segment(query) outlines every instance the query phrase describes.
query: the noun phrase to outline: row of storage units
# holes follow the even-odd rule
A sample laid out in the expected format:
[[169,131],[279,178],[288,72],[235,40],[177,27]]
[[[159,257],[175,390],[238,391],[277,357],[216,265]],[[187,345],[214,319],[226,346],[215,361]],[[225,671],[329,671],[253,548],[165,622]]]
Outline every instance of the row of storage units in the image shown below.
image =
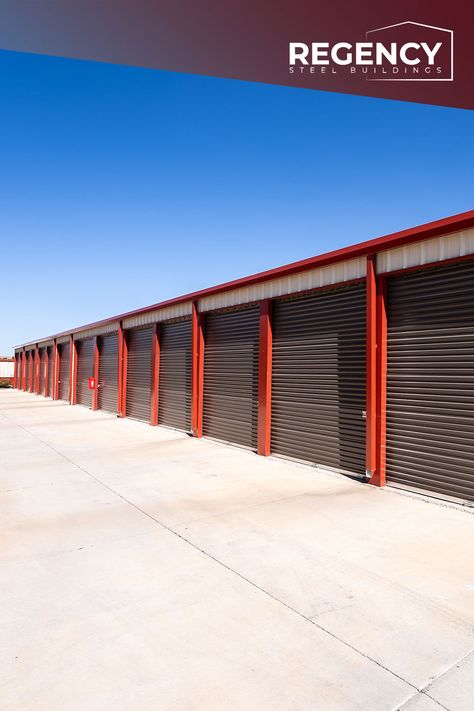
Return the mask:
[[[202,435],[257,450],[262,404],[262,370],[265,366],[262,338],[270,350],[269,405],[266,412],[270,452],[357,476],[366,476],[369,429],[367,425],[370,333],[368,276],[339,284],[266,300],[269,332],[262,331],[262,301],[211,309],[199,315],[202,340],[198,372],[193,373],[193,325],[190,317],[125,329],[121,368],[118,332],[73,341],[77,359],[76,378],[76,402],[91,408],[94,394],[87,386],[90,376],[98,377],[97,408],[117,414],[121,397],[122,415],[147,422],[152,421],[155,404],[157,423],[190,432],[192,419],[193,377],[200,380]],[[387,273],[377,286],[378,303],[375,352],[377,360],[376,406],[379,449],[387,479],[391,484],[470,501],[474,501],[474,260],[464,260],[456,263]],[[71,340],[58,344],[58,399],[71,400]],[[52,396],[52,346],[40,347],[40,393]],[[35,366],[34,351],[26,350],[20,357],[23,386],[30,390]],[[158,396],[156,405],[153,390],[156,386]],[[153,356],[158,346],[159,358]]]
[[[274,453],[361,475],[365,472],[365,284],[359,284],[275,302],[272,315],[273,341],[272,448]],[[260,324],[260,307],[255,303],[244,307],[208,313],[202,321],[204,340],[202,414],[202,431],[205,436],[253,449],[257,448],[258,422]],[[159,325],[158,423],[186,431],[191,431],[192,369],[192,343],[191,318]],[[151,419],[153,396],[153,354],[154,324],[125,331],[126,361],[123,378],[124,415],[148,423]],[[119,380],[119,353],[118,332],[97,337],[98,363],[97,409],[118,414]],[[88,386],[89,378],[95,375],[95,339],[91,337],[74,341],[77,363],[75,379],[75,403],[92,408],[93,392]],[[70,340],[58,344],[58,399],[69,401],[72,397],[69,385],[72,376]],[[39,382],[39,394],[52,396],[53,377],[45,378],[46,363],[53,364],[52,353],[46,358],[47,348],[39,348],[41,374]],[[34,363],[34,350],[27,351],[27,362]]]

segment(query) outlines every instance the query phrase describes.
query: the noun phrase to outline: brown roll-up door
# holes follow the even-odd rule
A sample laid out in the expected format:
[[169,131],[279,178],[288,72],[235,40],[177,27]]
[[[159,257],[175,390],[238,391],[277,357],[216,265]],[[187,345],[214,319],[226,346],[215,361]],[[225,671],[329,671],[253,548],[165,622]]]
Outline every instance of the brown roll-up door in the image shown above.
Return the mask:
[[15,354],[16,366],[16,389],[20,389],[21,387],[21,359],[19,353]]
[[77,370],[76,399],[77,403],[86,406],[91,407],[92,403],[92,390],[89,390],[88,383],[88,379],[94,375],[94,342],[92,338],[76,341],[77,357]]
[[191,427],[191,361],[192,345],[191,320],[166,324],[161,325],[159,333],[160,351],[160,357],[158,423],[188,431]]
[[257,447],[258,397],[259,311],[259,307],[252,307],[244,310],[207,314],[205,322],[204,384],[203,417],[203,435],[253,448]]
[[58,346],[60,358],[59,373],[59,399],[62,400],[69,401],[69,383],[70,361],[70,343],[63,343]]
[[24,388],[24,378],[26,374],[26,360],[21,354],[20,357],[20,370],[21,376],[19,388],[23,390]]
[[31,351],[27,351],[26,373],[26,390],[29,391],[30,389],[31,384],[32,380],[32,364]]
[[20,377],[19,388],[23,390],[23,382],[24,370],[25,366],[24,364],[24,360],[21,354],[20,355],[20,362],[19,360],[20,366]]
[[127,338],[128,353],[127,362],[126,401],[126,416],[143,421],[149,422],[151,414],[151,392],[152,370],[152,328],[137,330],[128,331]]
[[98,389],[98,406],[100,410],[116,414],[117,413],[118,383],[118,334],[111,334],[99,338],[99,366]]
[[39,370],[39,394],[45,396],[46,372],[46,352],[47,354],[46,348],[41,348],[39,352],[40,357]]
[[273,452],[314,463],[326,467],[360,475],[365,473],[365,407],[366,359],[365,346],[366,342],[365,285],[359,284],[338,289],[322,291],[310,296],[273,303],[273,338],[271,448]]
[[474,263],[467,263],[449,267],[424,270],[389,279],[388,288],[387,399],[387,479],[394,483],[469,500],[474,499]]
[[49,397],[53,397],[54,383],[54,349],[51,345],[47,348],[48,358],[48,380],[47,391],[46,395]]

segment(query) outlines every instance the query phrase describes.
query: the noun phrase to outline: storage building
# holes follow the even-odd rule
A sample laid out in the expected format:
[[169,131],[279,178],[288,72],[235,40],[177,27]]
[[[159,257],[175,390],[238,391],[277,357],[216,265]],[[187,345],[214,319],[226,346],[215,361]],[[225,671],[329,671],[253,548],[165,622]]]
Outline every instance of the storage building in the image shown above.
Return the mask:
[[230,282],[18,346],[15,353],[15,387],[30,392],[157,425],[163,425],[253,449],[260,455],[279,455],[370,480],[373,485],[390,484],[468,502],[474,501],[474,211],[465,213]]

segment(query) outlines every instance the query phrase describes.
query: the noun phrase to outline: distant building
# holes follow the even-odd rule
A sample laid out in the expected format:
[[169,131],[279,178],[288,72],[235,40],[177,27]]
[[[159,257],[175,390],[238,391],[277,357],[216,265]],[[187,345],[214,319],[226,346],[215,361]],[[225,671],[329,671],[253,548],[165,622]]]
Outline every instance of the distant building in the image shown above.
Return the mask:
[[14,357],[0,357],[0,387],[12,387],[14,379]]

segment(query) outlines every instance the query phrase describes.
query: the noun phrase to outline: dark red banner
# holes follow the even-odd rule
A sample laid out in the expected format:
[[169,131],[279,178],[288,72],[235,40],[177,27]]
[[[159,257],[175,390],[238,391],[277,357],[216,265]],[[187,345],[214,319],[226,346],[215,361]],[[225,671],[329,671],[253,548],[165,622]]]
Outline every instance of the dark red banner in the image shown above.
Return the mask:
[[0,47],[6,49],[284,85],[472,109],[474,105],[473,75],[474,45],[472,38],[474,3],[465,2],[400,2],[390,5],[370,0],[362,3],[340,1],[284,2],[280,0],[244,0],[227,2],[223,0],[128,0],[3,0],[0,4]]

